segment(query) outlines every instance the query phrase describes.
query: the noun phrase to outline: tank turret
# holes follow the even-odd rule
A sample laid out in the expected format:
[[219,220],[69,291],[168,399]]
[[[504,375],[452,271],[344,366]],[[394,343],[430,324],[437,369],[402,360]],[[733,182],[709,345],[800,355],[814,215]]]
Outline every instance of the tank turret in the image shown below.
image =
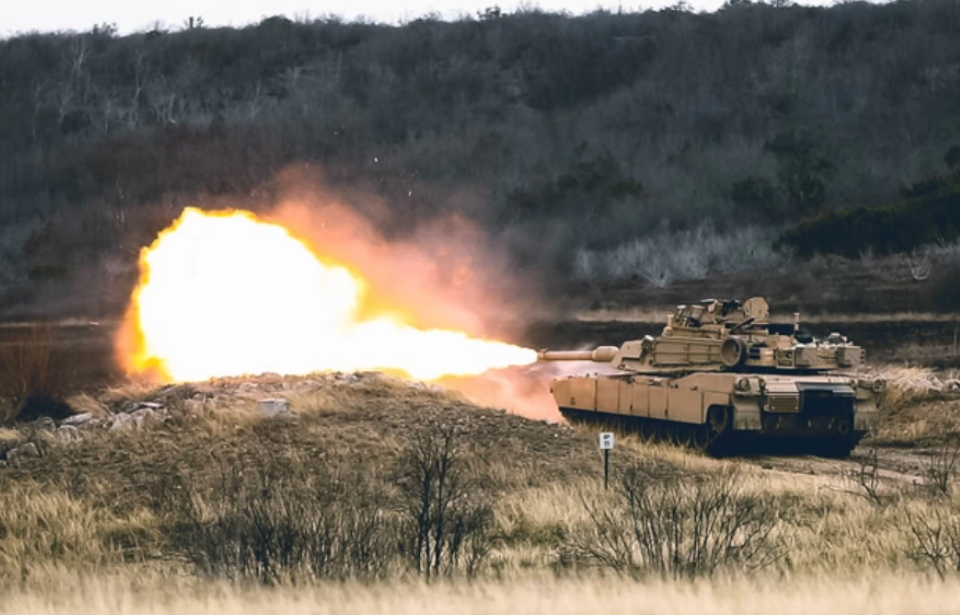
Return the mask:
[[610,363],[616,369],[641,373],[667,373],[672,374],[695,371],[823,372],[855,368],[864,362],[864,351],[836,332],[823,339],[816,339],[799,329],[799,314],[794,324],[772,324],[768,322],[769,308],[765,299],[756,297],[743,302],[708,299],[693,305],[680,305],[668,317],[661,335],[625,342],[621,347],[603,346],[593,350],[569,351],[543,350],[538,355],[542,361],[563,361],[572,360]]

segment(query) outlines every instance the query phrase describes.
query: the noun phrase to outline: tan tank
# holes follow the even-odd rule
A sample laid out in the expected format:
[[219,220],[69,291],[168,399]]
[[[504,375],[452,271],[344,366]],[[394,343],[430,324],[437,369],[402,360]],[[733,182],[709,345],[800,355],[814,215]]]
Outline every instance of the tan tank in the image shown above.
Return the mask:
[[877,395],[883,387],[879,382],[863,380],[851,373],[864,362],[864,351],[836,332],[821,340],[801,332],[797,314],[795,324],[779,325],[768,323],[768,303],[757,296],[744,302],[707,300],[695,305],[681,305],[669,316],[661,336],[626,342],[620,347],[605,346],[585,351],[540,351],[539,358],[544,361],[587,361],[607,363],[617,371],[567,377],[553,380],[551,389],[561,412],[569,421],[611,423],[638,432],[644,440],[661,439],[713,453],[738,452],[747,442],[774,439],[793,450],[796,444],[829,456],[847,456],[865,434],[878,425]]

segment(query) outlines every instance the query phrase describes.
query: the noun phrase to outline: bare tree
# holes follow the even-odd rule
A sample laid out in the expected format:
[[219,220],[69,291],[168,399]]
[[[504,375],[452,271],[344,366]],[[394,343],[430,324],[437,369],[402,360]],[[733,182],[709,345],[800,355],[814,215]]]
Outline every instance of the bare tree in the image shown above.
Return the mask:
[[936,493],[949,496],[960,457],[960,443],[954,443],[946,448],[933,451],[926,462],[926,472],[930,485]]
[[476,483],[467,475],[455,427],[449,426],[433,426],[420,432],[403,456],[400,483],[406,498],[405,516],[407,529],[404,534],[405,550],[414,568],[420,573],[428,577],[448,575],[462,568],[469,574],[474,574],[490,551],[493,514],[491,505]]
[[881,490],[881,480],[879,470],[879,466],[878,453],[876,448],[871,448],[866,457],[862,459],[859,468],[845,472],[845,476],[859,487],[859,494],[871,502],[878,505],[883,504],[884,500]]

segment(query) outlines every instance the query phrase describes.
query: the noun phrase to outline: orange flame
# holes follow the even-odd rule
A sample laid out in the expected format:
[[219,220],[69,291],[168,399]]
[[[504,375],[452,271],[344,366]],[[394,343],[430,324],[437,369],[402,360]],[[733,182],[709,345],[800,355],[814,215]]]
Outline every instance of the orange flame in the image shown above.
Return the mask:
[[435,329],[421,330],[403,322],[395,314],[362,320],[359,315],[366,287],[363,278],[344,267],[325,263],[283,227],[262,221],[249,212],[237,211],[211,213],[189,208],[140,256],[141,280],[133,296],[125,328],[132,333],[132,350],[126,358],[130,372],[156,372],[166,380],[189,381],[221,376],[265,373],[301,374],[326,370],[395,370],[423,380],[483,373],[490,369],[529,364],[537,359],[534,351],[504,343],[471,338],[461,331]]

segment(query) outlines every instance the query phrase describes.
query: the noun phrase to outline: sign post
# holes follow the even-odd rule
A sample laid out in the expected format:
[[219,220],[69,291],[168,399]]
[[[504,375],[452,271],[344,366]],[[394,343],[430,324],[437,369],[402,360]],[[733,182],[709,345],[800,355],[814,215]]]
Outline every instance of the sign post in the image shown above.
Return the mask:
[[604,461],[604,488],[608,490],[609,482],[609,459],[610,451],[615,447],[615,435],[611,432],[602,432],[599,436],[599,448],[603,451]]

